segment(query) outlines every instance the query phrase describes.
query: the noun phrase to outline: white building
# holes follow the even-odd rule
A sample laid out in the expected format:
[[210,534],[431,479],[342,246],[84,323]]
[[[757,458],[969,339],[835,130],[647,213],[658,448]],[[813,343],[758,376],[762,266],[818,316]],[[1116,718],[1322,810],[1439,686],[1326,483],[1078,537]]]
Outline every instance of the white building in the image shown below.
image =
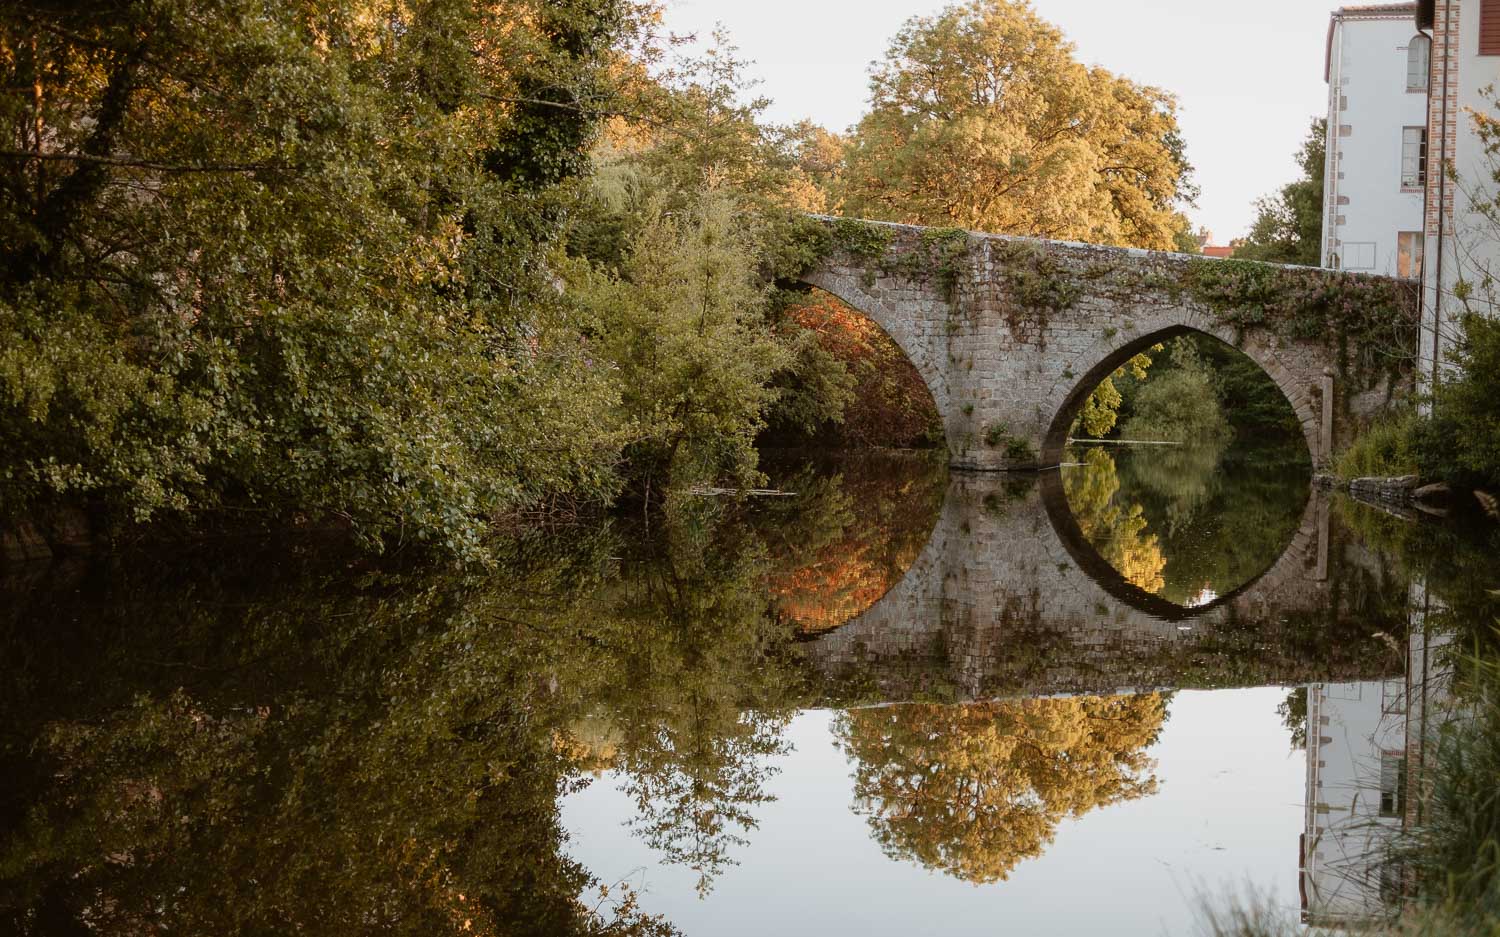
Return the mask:
[[1476,122],[1485,117],[1500,117],[1500,108],[1484,91],[1500,79],[1500,0],[1418,0],[1415,25],[1431,34],[1432,44],[1427,119],[1430,142],[1426,156],[1424,228],[1427,248],[1423,271],[1422,325],[1418,355],[1423,382],[1430,384],[1439,365],[1445,363],[1464,310],[1493,314],[1500,310],[1500,223],[1483,215],[1482,206],[1495,204],[1497,159],[1487,154]]
[[1422,259],[1429,40],[1414,28],[1415,3],[1342,7],[1331,14],[1324,73],[1329,92],[1327,120],[1323,266],[1412,278],[1420,275]]

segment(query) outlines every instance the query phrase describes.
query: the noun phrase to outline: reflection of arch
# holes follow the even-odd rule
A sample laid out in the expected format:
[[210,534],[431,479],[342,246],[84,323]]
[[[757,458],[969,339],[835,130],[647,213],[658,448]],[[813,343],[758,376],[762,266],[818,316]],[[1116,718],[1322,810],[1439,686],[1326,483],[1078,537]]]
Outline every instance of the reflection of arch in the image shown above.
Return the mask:
[[1125,605],[1158,619],[1175,622],[1204,617],[1220,607],[1234,603],[1246,594],[1262,591],[1280,582],[1281,575],[1272,575],[1291,566],[1300,566],[1303,533],[1316,521],[1316,499],[1310,494],[1298,528],[1265,570],[1239,587],[1201,606],[1190,608],[1179,605],[1142,589],[1130,582],[1098,553],[1080,529],[1066,495],[1060,470],[1042,472],[1041,485],[1042,502],[1054,532],[1076,567],[1113,598]]
[[[1119,606],[1105,613],[1093,608],[1091,614],[1114,620],[1121,609],[1158,621],[1173,623],[1219,617],[1236,609],[1243,611],[1278,593],[1285,584],[1308,576],[1321,536],[1319,522],[1328,506],[1312,488],[1298,526],[1278,555],[1258,576],[1207,604],[1189,609],[1132,585],[1094,549],[1082,533],[1069,505],[1059,471],[1040,472],[1039,510],[1046,516],[1030,519],[1024,505],[1037,495],[1022,495],[1023,502],[999,504],[1004,517],[1019,509],[1023,518],[1015,527],[1029,532],[1030,540],[984,537],[985,550],[976,550],[969,530],[981,522],[953,496],[953,486],[967,484],[960,475],[950,482],[949,496],[928,541],[904,576],[862,614],[813,638],[823,642],[857,621],[882,629],[920,630],[941,625],[946,588],[963,581],[950,579],[955,562],[967,568],[1005,567],[1030,570],[1032,575],[1064,557],[1071,562],[1055,566],[1058,576],[1083,578],[1075,590],[1111,600]],[[1019,580],[1006,584],[1020,592],[1028,590],[1028,582]]]
[[1196,315],[1177,308],[1165,308],[1156,311],[1149,326],[1132,330],[1129,335],[1104,333],[1089,347],[1075,356],[1064,376],[1053,388],[1053,415],[1043,440],[1042,465],[1053,466],[1060,464],[1071,424],[1094,389],[1134,356],[1172,338],[1195,332],[1210,336],[1239,351],[1258,365],[1277,386],[1296,415],[1311,453],[1316,461],[1320,428],[1317,412],[1307,391],[1279,361],[1276,346],[1266,342],[1242,339],[1230,329],[1209,325]]

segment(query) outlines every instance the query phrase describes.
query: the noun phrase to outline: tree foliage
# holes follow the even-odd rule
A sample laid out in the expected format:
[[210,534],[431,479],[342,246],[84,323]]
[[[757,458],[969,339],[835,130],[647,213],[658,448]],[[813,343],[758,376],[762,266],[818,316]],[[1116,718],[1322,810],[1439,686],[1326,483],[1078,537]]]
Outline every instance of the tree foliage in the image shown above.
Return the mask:
[[1209,443],[1227,438],[1231,430],[1221,405],[1213,374],[1191,340],[1179,338],[1171,343],[1169,367],[1157,366],[1151,380],[1139,384],[1134,396],[1131,415],[1122,428],[1122,436],[1129,439],[1168,441],[1184,443]]
[[600,348],[620,379],[622,411],[635,437],[627,454],[640,470],[666,478],[701,479],[728,473],[746,480],[755,463],[753,442],[775,393],[766,381],[788,358],[763,323],[764,294],[754,275],[752,254],[736,226],[733,203],[723,194],[704,192],[688,214],[673,218],[659,208],[651,212],[633,241],[618,275],[579,264],[571,289],[590,315]]
[[1026,0],[973,0],[907,22],[871,73],[871,108],[853,131],[842,187],[845,213],[878,219],[1147,248],[1172,249],[1180,226],[1176,204],[1193,192],[1171,95],[1077,62],[1061,31],[1038,16]]
[[[813,362],[796,370],[776,413],[781,432],[798,434],[841,445],[910,447],[943,438],[940,417],[924,379],[898,344],[872,320],[828,294],[818,291],[792,302],[782,314],[782,328],[805,339],[802,354],[828,357],[827,365]],[[837,417],[829,417],[831,400],[838,409]],[[825,383],[812,383],[818,377]]]
[[269,519],[342,517],[370,538],[420,539],[471,555],[490,517],[556,496],[607,497],[613,389],[590,359],[549,279],[545,256],[610,90],[605,65],[632,12],[617,0],[438,0],[428,3],[135,0],[129,3],[11,4],[0,15],[0,65],[7,87],[30,90],[0,99],[0,259],[0,514],[10,517],[56,499],[85,500],[116,517],[136,521],[220,511]]
[[1163,346],[1155,345],[1147,352],[1138,353],[1096,386],[1085,401],[1075,420],[1075,428],[1081,428],[1087,435],[1097,438],[1105,436],[1115,428],[1124,398],[1116,382],[1130,377],[1137,383],[1145,381],[1153,361],[1151,356],[1161,350]]

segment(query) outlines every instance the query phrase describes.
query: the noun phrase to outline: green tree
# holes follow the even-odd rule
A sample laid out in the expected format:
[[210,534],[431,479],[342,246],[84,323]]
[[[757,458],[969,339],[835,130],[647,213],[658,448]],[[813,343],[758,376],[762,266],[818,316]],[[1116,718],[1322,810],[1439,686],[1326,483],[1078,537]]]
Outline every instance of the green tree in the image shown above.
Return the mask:
[[8,4],[0,12],[0,68],[6,88],[27,88],[0,101],[0,521],[60,502],[85,503],[121,523],[165,518],[342,519],[374,542],[418,539],[472,557],[491,518],[561,496],[596,500],[612,494],[613,391],[553,288],[546,259],[612,91],[607,66],[633,15],[622,0],[439,0],[429,3],[132,0],[120,3]]
[[1090,436],[1097,438],[1104,436],[1113,430],[1118,420],[1124,398],[1115,382],[1129,378],[1138,383],[1146,380],[1153,361],[1151,355],[1161,350],[1163,346],[1155,345],[1148,351],[1136,354],[1097,386],[1085,401],[1075,420],[1075,429],[1080,428]]
[[1231,431],[1220,402],[1213,374],[1197,353],[1195,343],[1180,337],[1171,344],[1169,365],[1164,368],[1158,364],[1150,380],[1139,384],[1132,401],[1132,413],[1122,428],[1122,436],[1129,439],[1186,442],[1210,442],[1227,438]]
[[844,213],[885,220],[953,226],[1004,233],[1171,250],[1179,227],[1177,203],[1193,194],[1171,95],[1077,62],[1061,31],[1038,16],[1026,0],[973,0],[906,23],[872,73],[870,109],[853,131],[843,182]]
[[789,358],[764,325],[765,294],[755,275],[753,256],[737,225],[734,202],[724,193],[704,191],[688,214],[674,216],[656,207],[632,243],[619,273],[598,270],[581,261],[571,266],[572,287],[581,306],[588,311],[602,353],[612,365],[621,389],[621,405],[635,439],[626,454],[649,481],[697,481],[727,473],[748,482],[755,465],[754,439],[775,396],[768,380]]
[[1284,186],[1277,195],[1264,197],[1257,202],[1257,217],[1247,238],[1234,250],[1237,258],[1314,266],[1321,265],[1325,162],[1326,158],[1326,118],[1316,118],[1312,122],[1307,136],[1297,154],[1296,160],[1302,171],[1302,177]]
[[[827,208],[826,187],[838,170],[842,140],[807,121],[787,128],[763,120],[767,100],[753,96],[753,84],[744,74],[745,63],[723,32],[717,32],[708,50],[697,56],[668,59],[669,49],[650,47],[622,65],[625,111],[609,123],[593,154],[596,173],[570,225],[569,249],[604,269],[619,273],[634,245],[660,216],[690,216],[698,211],[705,189],[733,200],[735,241],[760,281],[771,282],[806,260],[798,252],[807,212]],[[852,384],[848,364],[821,345],[816,334],[788,315],[789,297],[775,292],[746,306],[743,326],[758,339],[770,336],[787,351],[770,375],[777,392],[770,396],[776,423],[809,429],[841,418]],[[725,295],[726,303],[744,299]]]

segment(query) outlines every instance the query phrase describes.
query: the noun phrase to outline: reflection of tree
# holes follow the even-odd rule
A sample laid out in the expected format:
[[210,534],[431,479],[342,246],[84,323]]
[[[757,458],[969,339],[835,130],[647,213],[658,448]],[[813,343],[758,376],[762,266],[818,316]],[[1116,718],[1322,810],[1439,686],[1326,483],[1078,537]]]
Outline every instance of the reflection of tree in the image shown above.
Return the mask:
[[1307,711],[1308,689],[1305,685],[1290,690],[1285,700],[1277,708],[1277,712],[1291,736],[1291,746],[1293,750],[1305,750],[1307,741]]
[[1157,786],[1144,750],[1156,740],[1166,715],[1166,698],[1159,694],[1133,696],[1039,699],[954,706],[923,704],[849,711],[840,717],[836,730],[847,752],[855,759],[855,796],[885,852],[978,884],[1005,879],[1020,861],[1041,855],[1062,818],[1152,793]]
[[1246,584],[1276,562],[1297,528],[1307,497],[1307,465],[1299,441],[1280,447],[1257,447],[1212,440],[1179,447],[1132,448],[1114,454],[1093,448],[1082,453],[1083,465],[1064,470],[1064,489],[1081,530],[1096,551],[1127,580],[1170,601],[1185,605],[1205,594],[1224,595]]
[[628,564],[604,595],[606,611],[590,631],[598,652],[587,684],[612,716],[616,749],[615,765],[638,809],[630,828],[666,860],[698,871],[700,892],[706,892],[756,825],[754,808],[770,800],[764,783],[775,771],[769,760],[787,750],[781,734],[792,710],[791,693],[795,685],[776,658],[786,636],[771,613],[765,587],[769,555],[755,531],[731,517],[731,507],[717,500],[703,500],[676,505],[662,534]]
[[[272,577],[256,562],[214,563],[196,577],[176,565],[172,581],[116,571],[109,592],[90,600],[35,600],[25,630],[6,620],[15,606],[0,600],[0,642],[29,662],[25,681],[0,685],[0,831],[0,931],[24,935],[74,932],[84,920],[94,933],[393,933],[618,934],[663,932],[664,924],[612,903],[596,914],[579,900],[602,884],[564,853],[558,801],[606,757],[623,769],[645,809],[641,827],[648,840],[711,874],[735,831],[749,827],[796,688],[764,590],[766,550],[746,526],[688,514],[674,519],[666,542],[631,553],[614,536],[591,538],[576,552],[528,542],[500,577],[410,574],[361,582],[344,566]],[[226,582],[225,568],[257,569],[246,581]],[[609,557],[628,554],[623,574]]]
[[1226,449],[1209,442],[1167,449],[1133,450],[1119,459],[1120,488],[1141,505],[1154,530],[1160,532],[1161,550],[1167,559],[1162,596],[1179,604],[1207,590],[1221,596],[1244,585],[1274,564],[1295,533],[1307,500],[1308,465],[1301,439],[1270,446],[1236,442]]
[[1208,439],[1185,445],[1131,451],[1116,463],[1122,486],[1137,497],[1167,539],[1188,527],[1199,519],[1222,489],[1222,478],[1218,471],[1228,443],[1222,439]]
[[1083,465],[1069,468],[1064,474],[1064,487],[1067,499],[1083,535],[1109,564],[1129,582],[1150,593],[1160,592],[1164,585],[1163,571],[1167,563],[1156,536],[1147,532],[1148,523],[1141,506],[1116,497],[1121,487],[1114,459],[1102,449],[1087,449],[1083,456]]
[[771,581],[778,611],[810,633],[840,626],[865,611],[901,579],[926,544],[941,507],[945,488],[941,462],[921,457],[898,457],[864,453],[857,460],[839,461],[835,476],[809,468],[780,483],[799,497],[769,506],[765,537],[772,545],[776,568]]

